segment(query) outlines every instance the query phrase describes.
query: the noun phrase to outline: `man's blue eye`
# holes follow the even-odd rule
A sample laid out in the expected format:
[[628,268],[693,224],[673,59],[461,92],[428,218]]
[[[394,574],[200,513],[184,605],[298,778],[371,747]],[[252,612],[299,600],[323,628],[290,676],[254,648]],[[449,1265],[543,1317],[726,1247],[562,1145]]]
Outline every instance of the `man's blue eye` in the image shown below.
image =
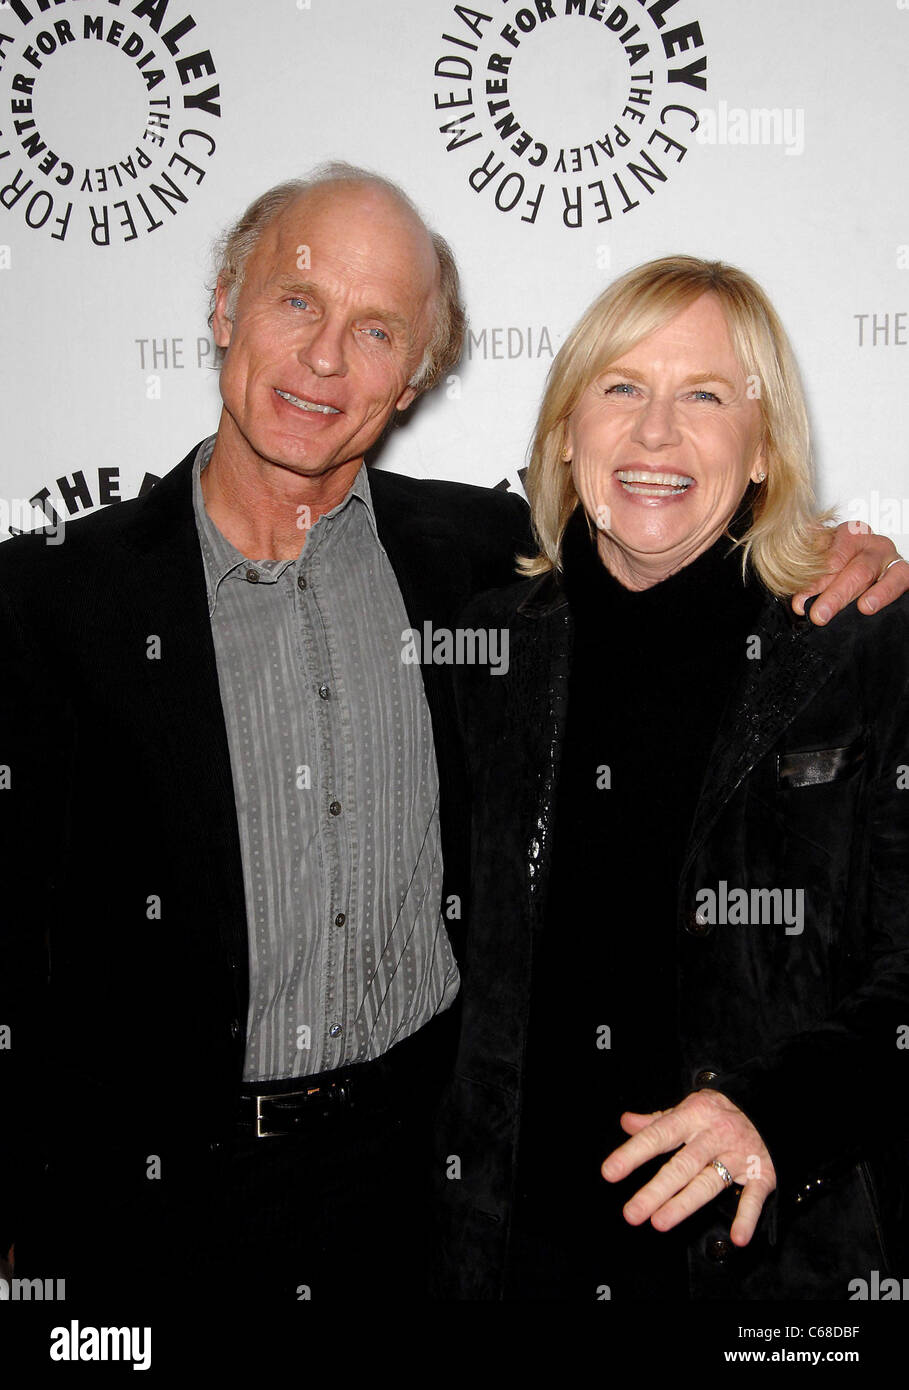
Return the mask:
[[719,403],[719,399],[714,392],[698,390],[692,393],[697,397],[703,399],[707,399]]
[[387,333],[383,330],[376,328],[370,328],[365,331],[372,335],[379,335],[383,339],[387,341],[388,337]]
[[308,302],[300,296],[294,296],[289,301],[291,305],[295,307],[299,306],[306,307]]

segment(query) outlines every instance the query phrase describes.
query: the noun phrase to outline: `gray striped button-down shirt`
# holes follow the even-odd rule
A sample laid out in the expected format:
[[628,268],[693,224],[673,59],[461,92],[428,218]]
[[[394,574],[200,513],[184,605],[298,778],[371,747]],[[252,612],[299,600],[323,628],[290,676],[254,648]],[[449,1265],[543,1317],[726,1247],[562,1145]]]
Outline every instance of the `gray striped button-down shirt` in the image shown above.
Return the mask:
[[200,480],[215,441],[203,443],[194,464],[194,501],[233,774],[248,919],[250,990],[244,1078],[254,1080],[306,1075],[377,1057],[450,1005],[458,989],[458,973],[441,915],[442,866],[438,808],[439,785],[430,718],[419,668],[402,660],[402,633],[410,626],[397,581],[377,534],[366,468],[362,466],[346,499],[312,526],[296,561],[249,560],[220,533],[205,509]]

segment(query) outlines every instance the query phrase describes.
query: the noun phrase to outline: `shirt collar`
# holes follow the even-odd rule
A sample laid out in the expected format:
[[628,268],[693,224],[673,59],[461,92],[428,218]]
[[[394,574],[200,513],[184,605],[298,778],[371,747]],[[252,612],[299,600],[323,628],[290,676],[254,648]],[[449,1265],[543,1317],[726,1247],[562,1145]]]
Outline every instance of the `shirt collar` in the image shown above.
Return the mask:
[[[203,558],[209,616],[214,612],[221,583],[232,573],[255,566],[260,575],[260,582],[274,583],[289,566],[298,565],[306,549],[306,543],[301,544],[301,552],[294,561],[252,561],[241,553],[220,531],[207,512],[201,485],[201,473],[210,461],[217,435],[212,435],[200,445],[193,464],[192,477],[194,515]],[[375,541],[380,545],[366,466],[361,465],[347,494],[341,502],[317,521],[312,532],[313,537],[324,521],[330,521],[350,505],[352,498],[365,509]]]

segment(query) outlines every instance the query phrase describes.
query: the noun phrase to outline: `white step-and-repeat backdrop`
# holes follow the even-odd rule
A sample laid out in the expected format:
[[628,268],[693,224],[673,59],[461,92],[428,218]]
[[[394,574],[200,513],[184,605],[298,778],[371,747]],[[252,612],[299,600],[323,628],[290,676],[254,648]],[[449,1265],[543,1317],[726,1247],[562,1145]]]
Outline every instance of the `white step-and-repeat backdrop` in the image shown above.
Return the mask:
[[423,401],[382,451],[381,467],[518,489],[535,410],[553,354],[580,311],[611,278],[640,261],[677,251],[724,259],[749,270],[769,291],[795,343],[811,405],[820,497],[905,543],[909,527],[909,0],[484,0],[478,8],[431,0],[8,0],[0,5],[0,406],[3,418],[0,535],[34,527],[52,505],[67,518],[134,496],[216,427],[219,402],[205,291],[213,238],[259,191],[333,157],[364,165],[399,181],[454,247],[462,266],[471,322],[460,372]]

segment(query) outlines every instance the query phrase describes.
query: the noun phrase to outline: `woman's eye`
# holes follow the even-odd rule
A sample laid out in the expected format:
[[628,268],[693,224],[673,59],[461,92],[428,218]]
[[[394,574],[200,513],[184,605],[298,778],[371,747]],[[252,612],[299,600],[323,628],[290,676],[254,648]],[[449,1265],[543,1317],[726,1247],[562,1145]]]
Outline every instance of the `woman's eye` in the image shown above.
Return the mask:
[[691,393],[696,399],[707,400],[717,403],[720,403],[718,396],[714,392],[698,390]]
[[612,386],[607,388],[604,394],[615,394],[620,395],[631,394],[635,388],[629,383],[617,383]]

